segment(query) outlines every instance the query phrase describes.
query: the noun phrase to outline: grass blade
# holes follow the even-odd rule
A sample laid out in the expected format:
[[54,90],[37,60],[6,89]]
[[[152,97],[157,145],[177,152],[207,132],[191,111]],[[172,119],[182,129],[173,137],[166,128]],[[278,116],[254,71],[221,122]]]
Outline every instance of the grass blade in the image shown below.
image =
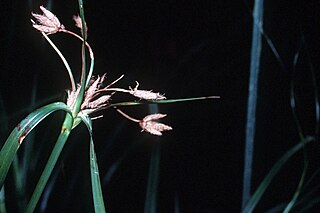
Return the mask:
[[289,213],[292,209],[296,203],[301,192],[303,188],[303,186],[307,172],[308,164],[308,162],[305,154],[304,158],[305,157],[304,163],[304,167],[299,183],[297,188],[291,200],[285,208],[283,212],[284,213]]
[[158,100],[154,100],[142,101],[144,100],[137,102],[138,101],[121,102],[113,104],[110,104],[110,105],[106,107],[103,107],[99,110],[103,110],[111,107],[122,106],[132,106],[150,104],[168,104],[180,102],[194,101],[210,99],[218,99],[221,97],[219,96],[208,96],[204,97],[186,98],[174,99]]
[[[298,133],[301,140],[303,141],[305,136],[304,135],[298,116],[296,110],[296,102],[294,88],[295,84],[294,86],[295,81],[294,80],[295,74],[295,70],[299,57],[299,53],[298,51],[295,55],[293,62],[293,67],[292,78],[290,84],[290,104],[294,120],[297,127]],[[283,212],[286,213],[290,212],[296,203],[301,192],[305,179],[307,172],[308,165],[307,154],[306,150],[304,148],[304,166],[302,174],[297,188],[291,200],[285,207]]]
[[297,152],[305,146],[305,144],[310,142],[314,140],[314,138],[310,137],[309,137],[304,140],[300,142],[285,153],[274,165],[269,172],[265,177],[247,204],[243,209],[242,213],[248,213],[252,212],[255,207],[268,187],[275,176],[280,170],[285,163]]
[[106,212],[103,197],[100,179],[98,167],[94,146],[92,135],[92,126],[91,119],[87,116],[81,116],[82,121],[84,122],[88,129],[90,136],[90,168],[91,174],[92,192],[93,196],[94,208],[95,212],[100,213]]
[[26,212],[29,213],[34,212],[34,210],[39,200],[51,174],[57,161],[66,142],[71,131],[72,126],[73,124],[73,120],[72,115],[68,114],[67,114],[61,129],[61,132],[53,149],[48,160],[43,172],[41,175],[39,180],[28,204]]
[[247,109],[246,139],[245,144],[244,164],[243,183],[242,204],[242,208],[245,206],[250,198],[251,192],[252,163],[253,159],[254,145],[255,127],[256,113],[257,95],[258,87],[258,81],[260,65],[261,49],[262,49],[261,38],[261,32],[263,20],[263,0],[255,0],[254,6],[253,17],[253,27],[252,38],[251,57],[250,70],[249,89],[249,93]]
[[52,113],[58,110],[63,110],[70,113],[69,109],[64,103],[60,102],[56,102],[45,106],[31,113],[15,127],[7,139],[5,143],[0,152],[0,187],[2,187],[6,176],[17,151],[26,136],[45,118]]

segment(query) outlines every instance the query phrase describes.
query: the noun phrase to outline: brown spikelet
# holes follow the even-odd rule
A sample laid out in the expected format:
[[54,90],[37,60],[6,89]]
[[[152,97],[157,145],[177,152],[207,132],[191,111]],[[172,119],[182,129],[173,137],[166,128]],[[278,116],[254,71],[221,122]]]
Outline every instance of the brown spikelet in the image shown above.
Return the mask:
[[42,9],[43,14],[38,14],[32,13],[32,16],[36,19],[36,23],[34,20],[33,23],[33,27],[41,32],[43,32],[49,34],[53,34],[60,31],[62,29],[64,29],[64,27],[60,22],[58,18],[51,12],[42,6],[40,6],[41,11]]
[[130,91],[129,92],[130,94],[141,99],[148,100],[162,100],[167,98],[165,96],[160,94],[161,93],[156,93],[151,91],[145,90],[138,90],[139,83],[136,80],[136,87],[132,89],[133,88],[129,87]]
[[158,122],[154,120],[156,120],[162,118],[166,116],[166,114],[161,114],[157,113],[159,114],[152,114],[145,117],[144,118],[144,119],[139,122],[140,127],[144,130],[142,131],[146,131],[152,134],[160,136],[162,135],[162,131],[172,130],[172,127]]

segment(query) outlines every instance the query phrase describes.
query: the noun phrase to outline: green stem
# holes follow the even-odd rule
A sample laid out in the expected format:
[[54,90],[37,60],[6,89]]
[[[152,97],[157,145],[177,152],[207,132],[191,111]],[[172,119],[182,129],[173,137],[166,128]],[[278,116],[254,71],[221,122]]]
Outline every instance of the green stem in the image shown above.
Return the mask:
[[72,117],[68,114],[67,114],[61,129],[61,132],[54,147],[45,167],[43,172],[39,180],[30,200],[26,211],[27,213],[31,212],[30,213],[34,212],[36,206],[48,181],[59,157],[71,131],[72,125],[73,125],[73,121]]
[[[92,49],[88,42],[85,42],[86,47],[87,46],[89,53],[89,57],[90,55],[91,62],[88,75],[87,78],[86,85],[87,87],[89,83],[93,72],[94,64],[94,54]],[[74,36],[79,39],[83,42],[83,38],[77,34],[71,31],[63,29],[61,29],[60,32],[63,32],[71,35]]]
[[[82,27],[82,35],[83,39],[82,50],[82,70],[80,88],[79,94],[76,101],[75,106],[72,113],[75,118],[76,116],[80,110],[81,106],[84,96],[86,85],[86,52],[85,48],[86,40],[86,36],[85,27]],[[84,9],[82,0],[78,0],[79,4],[79,8],[81,20],[83,24],[83,26],[85,26]]]
[[261,43],[261,32],[263,20],[263,0],[255,0],[254,6],[253,19],[252,45],[251,50],[250,78],[249,81],[249,93],[247,109],[246,137],[245,145],[244,164],[243,181],[242,204],[242,208],[244,208],[249,200],[251,195],[251,187],[252,169],[254,146],[255,129],[256,113],[257,97],[258,85],[258,81],[260,65],[260,60],[262,44]]

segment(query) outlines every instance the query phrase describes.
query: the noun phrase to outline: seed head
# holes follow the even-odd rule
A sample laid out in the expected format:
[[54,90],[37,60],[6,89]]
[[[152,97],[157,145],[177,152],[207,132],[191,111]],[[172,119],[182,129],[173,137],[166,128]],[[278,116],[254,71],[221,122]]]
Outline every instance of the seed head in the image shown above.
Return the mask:
[[[119,88],[112,88],[110,87],[120,80],[123,76],[114,81],[110,84],[106,86],[102,86],[106,78],[105,75],[96,78],[92,77],[89,84],[86,89],[84,95],[83,101],[81,105],[79,115],[88,115],[108,105],[112,95],[116,92],[120,92],[129,93],[133,95],[142,99],[151,100],[157,100],[166,98],[158,93],[154,93],[150,91],[142,90],[137,89],[138,85],[138,81],[135,89],[127,90]],[[128,119],[135,122],[139,123],[139,124],[143,131],[145,131],[155,135],[161,136],[163,131],[172,130],[172,127],[158,122],[157,120],[162,118],[167,115],[158,113],[145,116],[142,120],[133,118],[123,112],[119,109],[117,109],[118,112]],[[79,94],[80,89],[80,85],[78,85],[76,90],[72,91],[67,91],[68,96],[67,101],[67,105],[71,110],[74,109],[77,97]]]
[[161,93],[156,93],[151,91],[145,90],[138,90],[139,83],[136,80],[136,87],[132,89],[133,88],[129,87],[130,91],[129,92],[130,94],[141,99],[148,100],[162,100],[167,98],[165,96],[160,94]]
[[156,120],[162,118],[166,116],[166,114],[161,114],[157,113],[159,114],[152,114],[145,117],[139,123],[139,124],[142,129],[142,131],[146,131],[152,134],[160,136],[162,135],[162,131],[172,130],[172,127],[158,122],[154,120]]
[[33,23],[33,27],[41,32],[43,32],[49,34],[53,34],[60,31],[62,29],[64,29],[64,27],[60,22],[58,18],[51,12],[42,6],[40,6],[41,11],[42,9],[43,14],[38,14],[32,13],[32,16],[36,19],[36,23],[34,20]]
[[[98,76],[96,79],[92,78],[88,87],[87,87],[85,92],[83,101],[81,105],[80,112],[84,114],[89,114],[107,105],[113,93],[110,93],[110,91],[107,95],[106,92],[102,90],[101,91],[102,85],[105,79],[105,75],[101,76]],[[68,90],[67,93],[68,94],[67,101],[67,106],[72,110],[75,106],[76,100],[80,90],[80,85],[78,85],[77,89],[73,91]]]

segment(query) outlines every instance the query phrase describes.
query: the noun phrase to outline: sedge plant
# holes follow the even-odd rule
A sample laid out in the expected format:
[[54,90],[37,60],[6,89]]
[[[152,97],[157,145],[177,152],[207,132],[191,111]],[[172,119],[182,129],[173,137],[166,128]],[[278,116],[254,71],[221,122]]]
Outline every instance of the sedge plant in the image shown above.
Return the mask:
[[[109,109],[113,109],[124,117],[136,123],[138,123],[142,130],[149,133],[157,136],[161,136],[163,131],[173,130],[171,126],[159,122],[158,120],[164,118],[167,114],[156,113],[150,114],[141,119],[134,118],[123,111],[122,107],[146,104],[159,104],[206,99],[211,98],[219,98],[219,96],[200,97],[196,98],[174,99],[168,100],[163,94],[149,90],[145,90],[139,89],[139,82],[135,82],[136,85],[127,89],[114,87],[124,76],[123,74],[117,79],[106,84],[106,75],[98,76],[93,76],[94,64],[94,54],[90,45],[87,41],[87,25],[85,21],[83,1],[78,0],[79,6],[79,15],[73,17],[75,24],[80,30],[80,34],[72,31],[65,27],[55,15],[44,7],[40,5],[41,14],[32,13],[32,24],[35,29],[38,30],[60,57],[68,73],[71,88],[66,91],[67,97],[66,102],[56,102],[48,104],[32,112],[15,127],[5,142],[0,152],[0,188],[3,188],[7,174],[18,150],[21,146],[28,134],[41,122],[48,116],[57,111],[65,111],[65,117],[58,137],[43,171],[26,208],[26,212],[32,212],[34,211],[48,181],[71,132],[82,122],[86,125],[90,136],[90,147],[89,152],[91,183],[94,211],[97,212],[106,212],[100,180],[98,165],[94,148],[92,120],[103,116],[92,117],[92,114],[99,111]],[[61,33],[75,37],[82,43],[82,65],[80,82],[76,83],[73,72],[66,59],[63,54],[49,37],[50,35]],[[125,93],[137,100],[113,103],[111,98],[119,93]],[[90,65],[86,65],[88,52],[89,53]]]

